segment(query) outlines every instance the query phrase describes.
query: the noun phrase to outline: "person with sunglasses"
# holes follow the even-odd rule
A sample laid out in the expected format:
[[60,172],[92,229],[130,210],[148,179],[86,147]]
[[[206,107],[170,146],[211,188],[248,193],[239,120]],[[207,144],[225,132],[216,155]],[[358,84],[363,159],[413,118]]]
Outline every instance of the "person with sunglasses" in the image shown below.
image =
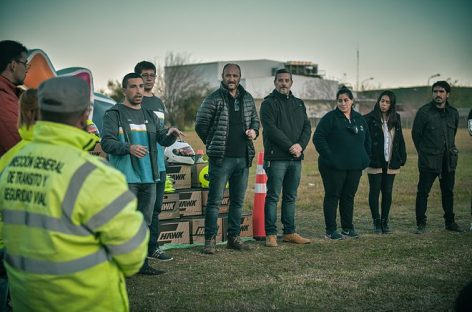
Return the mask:
[[[346,238],[357,238],[358,234],[353,226],[353,218],[354,200],[363,170],[369,165],[369,154],[371,142],[366,122],[361,114],[353,110],[353,92],[343,85],[336,93],[337,107],[323,116],[317,126],[313,138],[313,142],[319,155],[318,164],[325,192],[323,206],[326,230],[325,238],[335,240]],[[338,203],[340,213],[342,232],[338,234],[336,218]]]
[[22,85],[29,67],[27,60],[27,55],[28,51],[26,47],[17,41],[8,40],[0,41],[0,105],[2,109],[0,113],[0,157],[21,140],[17,125],[18,115],[19,109],[18,102],[21,91],[18,86]]

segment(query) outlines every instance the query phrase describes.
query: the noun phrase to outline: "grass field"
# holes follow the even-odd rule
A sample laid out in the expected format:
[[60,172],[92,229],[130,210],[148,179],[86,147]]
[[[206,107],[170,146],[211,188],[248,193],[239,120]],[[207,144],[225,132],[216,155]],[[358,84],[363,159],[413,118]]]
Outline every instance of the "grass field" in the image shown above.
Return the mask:
[[[411,141],[410,129],[405,129],[404,133],[407,144],[408,160],[406,165],[396,177],[390,223],[393,235],[371,234],[371,219],[368,204],[368,183],[366,175],[362,177],[356,199],[354,213],[354,223],[361,236],[356,240],[330,241],[324,239],[324,222],[322,209],[323,187],[317,167],[317,155],[311,142],[306,152],[297,208],[297,231],[313,240],[311,244],[300,246],[280,242],[279,248],[267,248],[260,242],[250,242],[251,250],[243,253],[225,249],[223,245],[218,247],[217,254],[210,256],[201,253],[201,247],[168,251],[174,256],[175,260],[167,263],[152,261],[152,265],[168,272],[162,276],[135,276],[127,280],[131,311],[447,311],[452,310],[455,297],[463,286],[472,279],[472,232],[454,233],[445,231],[438,181],[434,185],[428,203],[428,232],[423,235],[414,235],[415,219],[414,206],[418,176],[417,167],[417,156]],[[462,128],[457,135],[457,144],[460,151],[460,158],[456,174],[455,201],[456,220],[462,228],[469,229],[471,221],[472,155],[472,137]],[[245,210],[252,210],[255,163],[251,170]],[[187,132],[187,140],[195,149],[204,147],[193,132]],[[257,150],[262,151],[262,141],[260,137],[257,141]]]

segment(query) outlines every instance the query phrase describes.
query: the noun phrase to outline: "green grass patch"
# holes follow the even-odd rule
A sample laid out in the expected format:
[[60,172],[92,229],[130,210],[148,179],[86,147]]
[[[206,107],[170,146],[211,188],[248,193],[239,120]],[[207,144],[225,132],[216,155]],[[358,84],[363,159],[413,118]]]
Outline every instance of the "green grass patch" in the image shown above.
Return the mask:
[[[423,235],[415,235],[415,200],[418,177],[416,153],[412,145],[410,132],[407,128],[404,133],[407,142],[408,158],[407,164],[396,177],[390,223],[393,235],[380,235],[371,233],[372,224],[368,202],[368,178],[363,176],[357,193],[354,212],[354,223],[361,236],[357,239],[330,241],[324,239],[324,221],[322,208],[323,188],[317,165],[317,156],[311,143],[306,153],[297,209],[297,231],[313,240],[311,244],[300,246],[279,242],[279,248],[266,248],[262,242],[249,242],[251,250],[247,252],[239,252],[225,249],[225,245],[218,245],[216,254],[212,256],[201,254],[201,247],[169,250],[176,260],[169,262],[150,261],[152,265],[168,272],[164,275],[154,276],[135,276],[127,280],[131,311],[448,311],[452,310],[455,298],[462,287],[472,279],[472,232],[454,233],[445,231],[438,181],[434,185],[428,203],[428,232]],[[469,228],[471,223],[472,139],[462,128],[458,133],[457,142],[460,152],[458,169],[456,173],[455,202],[456,221],[464,228]],[[252,208],[255,165],[251,169],[245,209],[249,212]],[[187,140],[196,149],[204,147],[193,132],[187,132]],[[259,137],[256,150],[262,150],[262,141]]]

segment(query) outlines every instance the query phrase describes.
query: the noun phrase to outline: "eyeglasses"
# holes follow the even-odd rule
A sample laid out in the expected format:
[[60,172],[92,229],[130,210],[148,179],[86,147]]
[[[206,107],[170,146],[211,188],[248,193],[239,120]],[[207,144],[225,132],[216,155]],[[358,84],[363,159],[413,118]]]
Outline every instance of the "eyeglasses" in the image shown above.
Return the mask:
[[141,77],[146,79],[149,78],[155,78],[158,76],[155,74],[142,74]]
[[25,67],[26,68],[28,69],[30,66],[30,65],[27,60],[23,61],[19,60],[15,60],[15,62],[23,64]]

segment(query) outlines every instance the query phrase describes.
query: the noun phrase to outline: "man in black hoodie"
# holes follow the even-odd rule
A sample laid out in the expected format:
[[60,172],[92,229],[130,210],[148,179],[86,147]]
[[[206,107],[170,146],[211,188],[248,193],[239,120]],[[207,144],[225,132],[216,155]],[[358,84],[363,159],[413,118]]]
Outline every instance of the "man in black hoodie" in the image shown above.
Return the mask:
[[263,127],[264,159],[264,168],[268,176],[265,209],[266,247],[277,247],[277,230],[276,226],[277,204],[281,190],[282,192],[281,221],[283,225],[283,241],[299,244],[308,244],[310,240],[302,237],[295,232],[295,210],[298,188],[301,176],[301,161],[303,157],[303,153],[309,141],[311,134],[311,125],[308,119],[303,101],[293,96],[290,90],[293,82],[291,73],[283,68],[276,72],[274,81],[275,89],[271,94],[266,97],[261,105],[260,116]]

